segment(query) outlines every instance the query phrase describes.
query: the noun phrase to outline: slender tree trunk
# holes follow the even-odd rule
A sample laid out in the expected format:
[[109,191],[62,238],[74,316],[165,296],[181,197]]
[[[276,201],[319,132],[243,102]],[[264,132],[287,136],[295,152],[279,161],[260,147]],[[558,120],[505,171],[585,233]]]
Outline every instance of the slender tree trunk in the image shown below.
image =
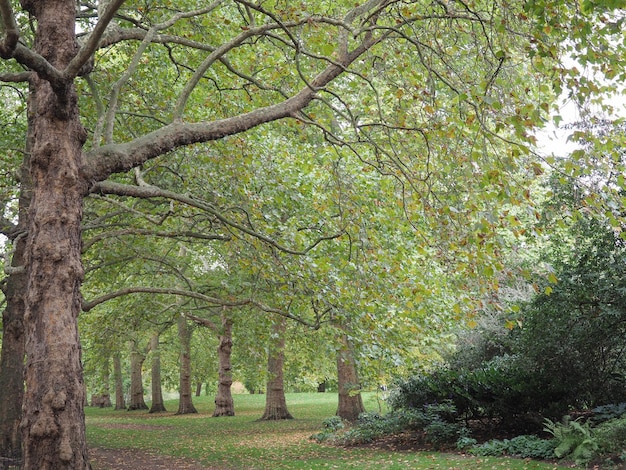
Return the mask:
[[284,359],[285,335],[287,320],[285,317],[279,317],[273,324],[273,333],[270,337],[270,341],[268,353],[268,376],[266,400],[265,410],[261,420],[274,420],[293,419],[287,408],[284,387],[284,379],[283,375]]
[[[2,315],[2,322],[3,331],[0,358],[0,457],[15,459],[21,459],[21,439],[19,426],[22,415],[22,404],[24,389],[24,373],[25,339],[23,318],[24,314],[24,296],[26,284],[25,272],[16,272],[9,275],[3,288],[6,301],[6,307]],[[24,264],[24,239],[18,239],[12,263],[14,267]]]
[[123,382],[121,359],[121,356],[119,352],[115,352],[113,356],[114,371],[115,391],[115,410],[125,410],[126,408],[124,393]]
[[24,366],[25,352],[25,332],[24,325],[25,297],[27,282],[25,267],[26,232],[28,223],[28,210],[32,197],[32,180],[29,172],[30,166],[29,158],[33,145],[33,126],[29,126],[26,144],[26,154],[20,169],[20,191],[18,211],[18,225],[12,240],[14,251],[11,262],[14,271],[9,274],[2,288],[6,301],[6,305],[2,319],[3,334],[2,339],[2,349],[0,353],[0,419],[0,456],[18,460],[22,458],[20,424],[22,416],[22,408],[25,374]]
[[[112,406],[110,398],[110,362],[109,358],[107,358],[102,369],[102,373],[100,379],[102,387],[97,394],[92,394],[91,401],[91,406],[95,406],[103,408]],[[84,395],[87,395],[86,391]]]
[[148,409],[144,399],[143,383],[142,378],[142,367],[146,357],[138,348],[136,340],[131,340],[130,343],[131,350],[130,355],[131,379],[130,400],[129,410],[137,410]]
[[218,351],[219,365],[219,378],[217,394],[215,400],[215,409],[212,417],[229,416],[235,416],[234,404],[231,392],[232,378],[231,361],[232,339],[232,321],[224,313],[222,316],[222,330],[219,339]]
[[201,382],[197,382],[196,387],[195,396],[197,397],[201,396],[201,392],[203,383]]
[[161,365],[160,360],[159,337],[159,333],[154,333],[151,339],[152,362],[151,375],[151,381],[152,401],[149,413],[165,412],[166,410],[163,400],[161,381]]
[[338,385],[339,390],[338,397],[338,408],[336,414],[343,419],[350,421],[356,421],[360,413],[365,411],[360,392],[360,386],[356,362],[353,348],[346,334],[342,333],[339,338],[340,347],[337,353]]
[[198,413],[193,404],[192,397],[191,368],[191,340],[193,331],[189,326],[185,317],[181,315],[178,318],[178,332],[180,344],[180,362],[179,366],[180,370],[179,391],[179,406],[177,414],[185,414]]

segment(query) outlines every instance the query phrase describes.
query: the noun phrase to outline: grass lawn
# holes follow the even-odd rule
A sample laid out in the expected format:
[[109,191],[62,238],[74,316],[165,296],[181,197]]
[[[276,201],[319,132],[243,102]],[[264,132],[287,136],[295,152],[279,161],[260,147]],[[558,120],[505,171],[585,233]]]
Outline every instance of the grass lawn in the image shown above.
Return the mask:
[[[88,446],[112,449],[141,449],[172,456],[192,458],[209,467],[225,469],[337,469],[349,468],[362,469],[454,469],[463,470],[486,469],[555,469],[555,464],[503,458],[480,458],[425,452],[396,452],[358,448],[341,448],[320,444],[309,439],[311,435],[320,431],[322,420],[336,413],[337,394],[325,393],[287,394],[288,409],[297,419],[277,422],[257,422],[264,409],[265,395],[234,395],[236,417],[212,418],[213,397],[194,397],[194,404],[200,413],[193,415],[174,416],[178,401],[166,402],[166,407],[173,412],[151,415],[144,411],[125,412],[108,409],[86,408]],[[364,401],[368,410],[378,410],[378,403],[374,394],[364,394]]]

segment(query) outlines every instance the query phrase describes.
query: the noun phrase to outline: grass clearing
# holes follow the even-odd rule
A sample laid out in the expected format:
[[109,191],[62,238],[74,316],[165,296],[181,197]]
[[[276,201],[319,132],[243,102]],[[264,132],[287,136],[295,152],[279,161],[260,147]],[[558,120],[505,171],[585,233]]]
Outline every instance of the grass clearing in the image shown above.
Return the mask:
[[[504,458],[483,458],[427,452],[396,452],[364,448],[341,448],[320,444],[308,438],[322,429],[322,420],[335,414],[338,396],[330,393],[287,394],[288,409],[297,419],[277,422],[263,422],[255,421],[263,414],[265,395],[234,395],[236,416],[230,417],[212,418],[213,397],[195,397],[194,404],[200,413],[192,415],[176,416],[171,412],[151,415],[144,411],[114,411],[110,409],[86,408],[88,446],[112,449],[139,449],[176,457],[192,458],[209,467],[227,469],[351,469],[417,469],[450,470],[507,469],[516,470],[555,469],[555,464]],[[374,393],[363,396],[367,410],[379,410],[379,403]],[[177,410],[177,401],[166,402],[167,410]]]

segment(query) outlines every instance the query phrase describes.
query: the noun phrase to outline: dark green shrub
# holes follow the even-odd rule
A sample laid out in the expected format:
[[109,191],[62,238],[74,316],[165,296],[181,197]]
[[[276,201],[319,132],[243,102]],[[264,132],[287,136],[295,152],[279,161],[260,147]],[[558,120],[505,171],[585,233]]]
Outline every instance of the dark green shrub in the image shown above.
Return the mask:
[[461,436],[457,441],[456,446],[458,450],[466,450],[471,449],[475,446],[477,445],[477,440],[473,438],[465,436]]
[[557,443],[553,440],[542,439],[534,435],[522,435],[511,439],[497,440],[492,440],[480,445],[473,446],[470,451],[472,454],[480,456],[495,456],[508,455],[523,458],[542,459],[542,460],[554,458],[554,451]]
[[543,439],[535,435],[522,435],[512,438],[509,442],[509,447],[508,454],[522,458],[541,459],[549,459],[554,457],[554,451],[557,443],[552,439]]
[[327,440],[332,440],[347,444],[357,444],[366,443],[382,437],[399,433],[408,430],[423,430],[427,441],[438,447],[456,443],[459,438],[469,436],[468,430],[458,421],[458,415],[454,406],[450,401],[437,404],[430,404],[419,409],[393,411],[385,415],[374,412],[362,413],[355,424],[350,428],[344,431],[342,422],[336,417],[330,418],[324,421],[325,430],[311,437],[320,441]]
[[497,418],[504,422],[517,424],[522,416],[535,411],[547,412],[548,416],[563,416],[563,406],[553,409],[556,403],[560,403],[556,394],[544,391],[541,385],[525,368],[520,366],[520,362],[517,357],[507,356],[492,360],[478,369],[438,369],[431,373],[412,377],[397,383],[390,395],[388,402],[392,410],[409,409],[418,409],[427,404],[449,401],[455,406],[459,419],[474,419]]
[[626,417],[616,419],[604,422],[593,430],[597,441],[601,452],[608,454],[613,454],[626,453]]
[[336,431],[340,429],[344,428],[344,424],[342,418],[338,416],[333,416],[328,418],[327,418],[322,421],[324,428],[330,431]]
[[323,420],[322,423],[324,429],[319,433],[312,435],[310,438],[321,442],[334,439],[338,431],[344,428],[344,424],[342,419],[338,416],[333,416]]
[[361,413],[357,421],[353,427],[348,430],[340,437],[340,441],[347,444],[357,444],[370,442],[378,438],[397,433],[404,429],[403,423],[396,415],[392,413],[385,415],[381,415],[375,412],[369,413]]

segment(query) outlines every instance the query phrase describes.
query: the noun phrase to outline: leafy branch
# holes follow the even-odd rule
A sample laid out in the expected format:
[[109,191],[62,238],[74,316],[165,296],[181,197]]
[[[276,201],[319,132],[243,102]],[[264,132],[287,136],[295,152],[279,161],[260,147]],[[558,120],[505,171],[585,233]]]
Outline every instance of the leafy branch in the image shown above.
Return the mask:
[[258,239],[280,251],[295,255],[304,255],[311,251],[318,245],[324,241],[334,239],[343,235],[343,231],[325,236],[317,238],[313,243],[302,249],[296,249],[287,247],[279,243],[275,240],[257,231],[252,227],[241,224],[228,218],[208,202],[192,197],[159,188],[155,186],[133,186],[108,181],[95,184],[92,188],[92,193],[109,194],[142,198],[164,198],[180,202],[192,207],[200,209],[212,215],[225,225]]
[[291,319],[314,329],[320,328],[321,318],[316,318],[316,322],[312,323],[285,310],[267,305],[252,298],[232,299],[224,299],[207,295],[197,292],[188,290],[173,288],[141,287],[127,287],[114,292],[107,293],[90,301],[83,301],[82,306],[82,310],[86,312],[107,301],[123,296],[138,293],[175,295],[198,300],[205,302],[211,307],[217,307],[234,308],[250,306],[267,313],[273,313]]

